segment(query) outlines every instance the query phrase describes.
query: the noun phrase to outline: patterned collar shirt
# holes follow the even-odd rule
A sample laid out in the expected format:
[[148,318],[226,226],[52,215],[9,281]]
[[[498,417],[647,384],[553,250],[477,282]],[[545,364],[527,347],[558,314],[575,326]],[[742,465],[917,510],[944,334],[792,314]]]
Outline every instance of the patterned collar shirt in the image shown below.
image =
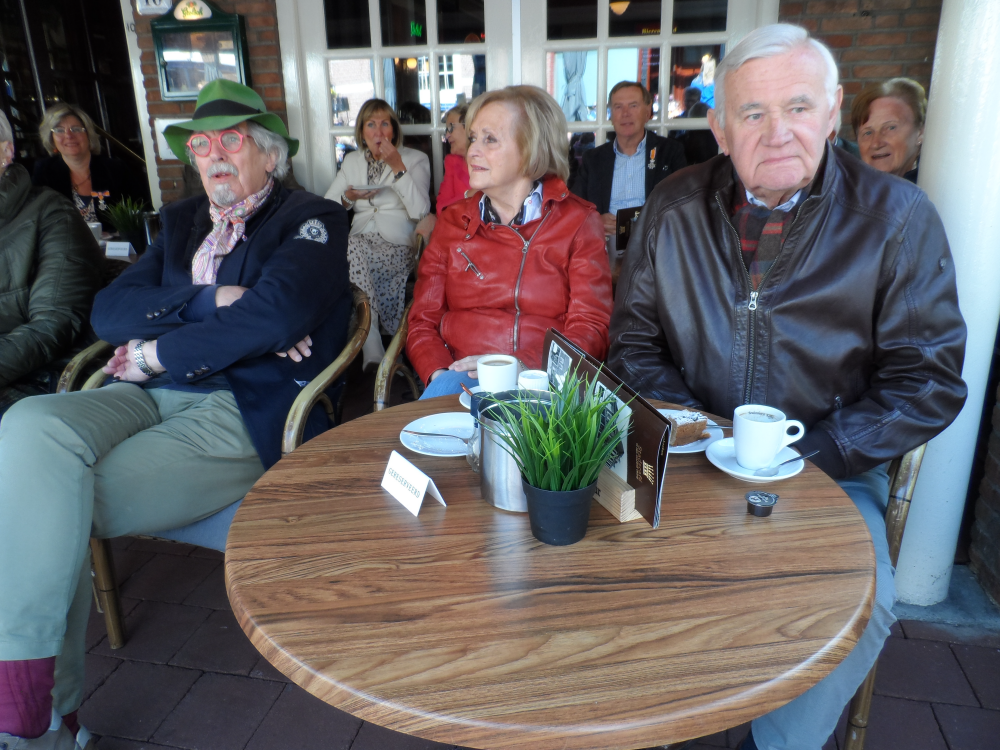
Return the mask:
[[[540,180],[534,183],[532,190],[524,201],[520,210],[511,221],[509,225],[523,225],[540,217],[542,206],[542,184]],[[485,223],[503,224],[503,222],[493,207],[489,198],[485,194],[481,197],[480,205],[481,220]]]
[[645,166],[645,145],[646,137],[645,135],[632,155],[627,155],[619,150],[617,138],[613,144],[615,156],[614,171],[609,212],[613,215],[617,215],[617,210],[642,206],[646,201],[645,188],[646,183]]

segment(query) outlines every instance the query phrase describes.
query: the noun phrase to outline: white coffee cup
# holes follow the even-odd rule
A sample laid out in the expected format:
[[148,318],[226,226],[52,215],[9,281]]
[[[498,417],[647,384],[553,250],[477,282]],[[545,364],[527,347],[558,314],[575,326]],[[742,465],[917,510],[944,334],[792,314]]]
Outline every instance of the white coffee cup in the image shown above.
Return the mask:
[[103,230],[101,222],[87,222],[87,224],[93,234],[95,238],[99,242],[102,238],[102,232]]
[[548,391],[550,388],[547,371],[542,370],[527,370],[519,374],[517,383],[520,388],[527,390]]
[[[749,404],[738,407],[734,413],[733,423],[735,450],[737,463],[742,467],[749,470],[756,470],[770,466],[781,449],[798,440],[805,434],[805,427],[801,422],[787,419],[785,414],[779,410],[769,406]],[[790,428],[795,428],[794,432],[789,433]]]
[[480,384],[484,391],[494,393],[516,389],[519,369],[517,358],[509,355],[491,354],[480,357],[477,361],[477,373]]

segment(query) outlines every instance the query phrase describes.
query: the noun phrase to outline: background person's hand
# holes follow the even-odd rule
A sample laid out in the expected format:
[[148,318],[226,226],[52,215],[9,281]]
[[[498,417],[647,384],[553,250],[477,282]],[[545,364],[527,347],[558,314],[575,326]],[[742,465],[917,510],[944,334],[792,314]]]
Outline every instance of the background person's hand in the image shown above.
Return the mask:
[[386,140],[381,142],[378,149],[380,153],[372,155],[380,159],[388,165],[394,174],[406,168],[397,148],[390,141]]
[[217,288],[215,294],[215,303],[217,307],[225,307],[229,306],[241,298],[247,290],[245,287],[233,285],[224,285]]
[[348,201],[355,202],[360,200],[373,198],[379,192],[374,190],[364,191],[356,190],[352,187],[344,192],[344,196]]
[[601,214],[602,223],[603,221],[606,236],[615,236],[617,229],[617,220],[616,216],[610,213]]
[[311,356],[311,351],[312,339],[308,334],[304,339],[297,343],[290,350],[275,352],[280,357],[289,357],[296,362],[301,362],[303,358]]

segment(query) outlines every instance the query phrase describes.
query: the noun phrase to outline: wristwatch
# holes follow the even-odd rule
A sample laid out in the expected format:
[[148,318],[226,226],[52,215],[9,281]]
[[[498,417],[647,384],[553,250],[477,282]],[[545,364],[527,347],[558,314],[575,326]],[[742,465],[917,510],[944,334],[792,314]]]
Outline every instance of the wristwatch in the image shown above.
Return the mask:
[[406,171],[405,166],[403,169],[396,173],[395,172],[394,181],[398,181],[400,179],[406,174]]
[[156,374],[147,364],[144,357],[142,349],[147,340],[140,340],[134,347],[133,352],[137,367],[138,367],[141,372],[149,377],[154,377]]

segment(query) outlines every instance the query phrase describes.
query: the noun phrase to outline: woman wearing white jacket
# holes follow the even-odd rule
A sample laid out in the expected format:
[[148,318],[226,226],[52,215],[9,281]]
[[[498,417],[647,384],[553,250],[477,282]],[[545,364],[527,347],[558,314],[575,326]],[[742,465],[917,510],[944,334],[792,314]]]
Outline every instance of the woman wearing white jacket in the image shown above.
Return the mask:
[[[351,282],[366,292],[372,302],[373,316],[371,331],[363,349],[364,367],[380,362],[384,352],[379,331],[380,325],[389,334],[395,333],[403,313],[406,281],[413,264],[411,241],[415,225],[430,209],[430,167],[428,157],[423,152],[399,146],[402,136],[399,121],[388,103],[380,99],[371,99],[363,104],[358,114],[355,135],[360,150],[349,153],[325,197],[337,201],[355,212],[348,244]],[[375,189],[355,189],[378,185]]]

